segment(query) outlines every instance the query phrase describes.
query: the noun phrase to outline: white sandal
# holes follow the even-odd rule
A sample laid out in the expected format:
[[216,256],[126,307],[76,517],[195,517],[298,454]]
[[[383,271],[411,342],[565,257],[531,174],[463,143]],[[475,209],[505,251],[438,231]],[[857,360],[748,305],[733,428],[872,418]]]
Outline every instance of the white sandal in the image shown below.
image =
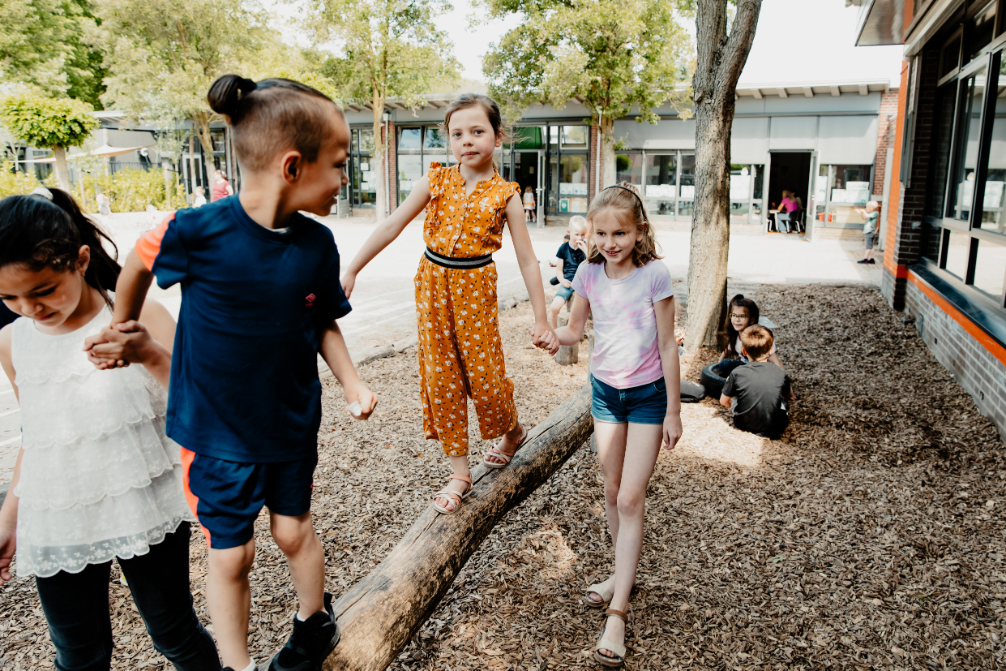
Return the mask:
[[[596,661],[604,666],[613,668],[623,666],[625,661],[626,647],[622,644],[605,638],[606,625],[602,630],[600,639],[594,649],[593,656]],[[613,615],[618,617],[627,623],[627,613],[610,608],[605,611],[605,617]],[[603,655],[598,650],[605,649],[616,654],[614,657]]]
[[[467,483],[467,487],[463,493],[458,493],[445,488],[438,492],[434,498],[433,506],[440,514],[454,514],[460,507],[462,500],[472,493],[473,487],[471,474],[467,476],[453,473],[449,480],[459,480]],[[437,503],[436,497],[444,496],[454,503],[454,508],[447,508]]]
[[[490,448],[488,452],[484,455],[483,462],[487,467],[495,469],[501,469],[506,467],[511,461],[528,436],[528,430],[522,424],[522,434],[516,444],[512,453],[506,453],[500,450],[499,443]],[[490,456],[503,460],[503,463],[499,463],[489,460]]]
[[[593,584],[589,586],[583,596],[583,600],[588,607],[595,608],[603,608],[613,597],[614,591],[613,586],[614,581],[610,577],[608,581],[610,583],[608,588],[604,588],[602,583]],[[591,592],[601,597],[602,601],[596,601],[590,598]]]

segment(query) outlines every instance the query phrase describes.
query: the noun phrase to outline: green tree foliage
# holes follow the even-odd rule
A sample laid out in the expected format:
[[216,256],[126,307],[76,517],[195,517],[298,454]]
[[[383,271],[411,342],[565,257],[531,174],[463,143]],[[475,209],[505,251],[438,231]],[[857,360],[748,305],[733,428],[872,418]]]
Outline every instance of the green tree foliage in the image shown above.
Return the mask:
[[95,43],[96,23],[89,0],[3,0],[0,4],[0,80],[25,84],[47,95],[73,97],[99,107],[99,96],[103,92],[102,81],[105,74],[102,65],[102,55]]
[[14,164],[6,159],[0,160],[0,199],[12,195],[26,195],[36,188],[39,184],[35,177],[19,171],[15,169]]
[[53,149],[58,182],[61,189],[70,190],[70,180],[65,148],[81,146],[99,124],[93,113],[93,107],[86,103],[70,99],[50,99],[35,95],[6,96],[0,103],[0,120],[13,136],[34,147]]
[[513,13],[522,17],[521,25],[507,33],[498,44],[491,47],[484,60],[483,71],[489,83],[490,94],[504,103],[510,121],[518,119],[520,110],[536,102],[547,102],[559,110],[573,97],[582,98],[594,121],[600,121],[604,183],[615,182],[613,121],[637,108],[640,121],[655,123],[659,119],[653,109],[670,100],[682,115],[688,115],[685,93],[675,91],[675,85],[687,76],[686,63],[691,51],[688,36],[677,23],[671,5],[665,0],[482,0],[487,20],[497,20]]
[[[415,104],[420,93],[429,92],[432,84],[448,82],[457,78],[457,64],[451,53],[451,45],[445,33],[436,29],[434,20],[452,6],[445,0],[311,0],[312,15],[306,24],[312,29],[319,44],[334,43],[341,47],[343,56],[331,58],[324,63],[321,73],[337,86],[341,98],[354,100],[372,106],[374,138],[381,139],[382,117],[386,100],[391,97],[400,99],[408,105]],[[379,216],[386,213],[387,196],[383,160],[383,145],[375,148],[372,162],[378,175],[377,198]]]
[[266,26],[267,15],[252,9],[241,0],[96,0],[97,10],[103,21],[100,28],[110,74],[106,81],[107,91],[102,97],[103,101],[127,112],[135,119],[185,118],[191,122],[204,151],[206,171],[212,183],[214,170],[210,124],[218,118],[207,105],[206,97],[211,84],[220,75],[232,72],[249,75],[262,50],[275,43],[272,32]]

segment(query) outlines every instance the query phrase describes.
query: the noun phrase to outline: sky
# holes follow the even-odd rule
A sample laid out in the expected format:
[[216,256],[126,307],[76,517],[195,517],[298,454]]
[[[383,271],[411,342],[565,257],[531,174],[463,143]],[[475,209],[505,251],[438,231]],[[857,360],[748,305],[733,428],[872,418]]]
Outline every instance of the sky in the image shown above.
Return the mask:
[[[858,7],[845,7],[845,0],[764,0],[754,43],[741,79],[741,84],[826,82],[871,79],[890,79],[896,84],[900,78],[901,46],[859,47],[854,46]],[[438,19],[439,27],[447,32],[454,44],[454,53],[461,65],[463,77],[483,82],[482,61],[490,43],[497,42],[510,29],[520,24],[515,17],[475,27],[469,27],[469,17],[474,11],[470,0],[454,0],[454,9]],[[290,16],[290,5],[280,0],[265,0],[275,12]],[[299,42],[303,39],[288,28],[283,33]],[[694,23],[687,26],[694,33]]]

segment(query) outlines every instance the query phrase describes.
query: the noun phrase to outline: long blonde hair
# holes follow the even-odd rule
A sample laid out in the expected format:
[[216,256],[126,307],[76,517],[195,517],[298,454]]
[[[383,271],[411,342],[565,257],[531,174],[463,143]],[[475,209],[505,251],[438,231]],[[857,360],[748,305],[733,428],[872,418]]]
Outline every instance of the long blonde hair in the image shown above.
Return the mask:
[[[637,241],[632,252],[632,261],[635,266],[642,267],[652,260],[661,259],[660,248],[657,242],[638,188],[627,182],[621,182],[615,185],[607,187],[597,194],[588,209],[587,220],[593,230],[594,217],[603,210],[614,209],[619,213],[621,221],[627,219],[634,224],[642,235]],[[589,243],[587,262],[592,263],[600,263],[604,260],[591,235]]]

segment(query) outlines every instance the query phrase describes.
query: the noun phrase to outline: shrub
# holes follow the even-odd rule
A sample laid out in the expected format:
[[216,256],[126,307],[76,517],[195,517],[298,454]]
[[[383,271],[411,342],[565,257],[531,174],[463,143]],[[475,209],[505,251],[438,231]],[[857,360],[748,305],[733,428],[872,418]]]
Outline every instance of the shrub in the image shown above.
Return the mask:
[[3,159],[0,163],[0,198],[6,197],[12,195],[26,195],[39,186],[39,183],[34,176],[15,170],[11,162]]
[[97,212],[96,193],[101,192],[109,197],[112,212],[143,212],[149,204],[159,209],[164,209],[184,207],[186,203],[184,193],[177,182],[171,183],[171,198],[170,207],[167,201],[163,176],[160,170],[149,170],[127,168],[118,171],[112,175],[84,175],[85,208],[91,212]]

